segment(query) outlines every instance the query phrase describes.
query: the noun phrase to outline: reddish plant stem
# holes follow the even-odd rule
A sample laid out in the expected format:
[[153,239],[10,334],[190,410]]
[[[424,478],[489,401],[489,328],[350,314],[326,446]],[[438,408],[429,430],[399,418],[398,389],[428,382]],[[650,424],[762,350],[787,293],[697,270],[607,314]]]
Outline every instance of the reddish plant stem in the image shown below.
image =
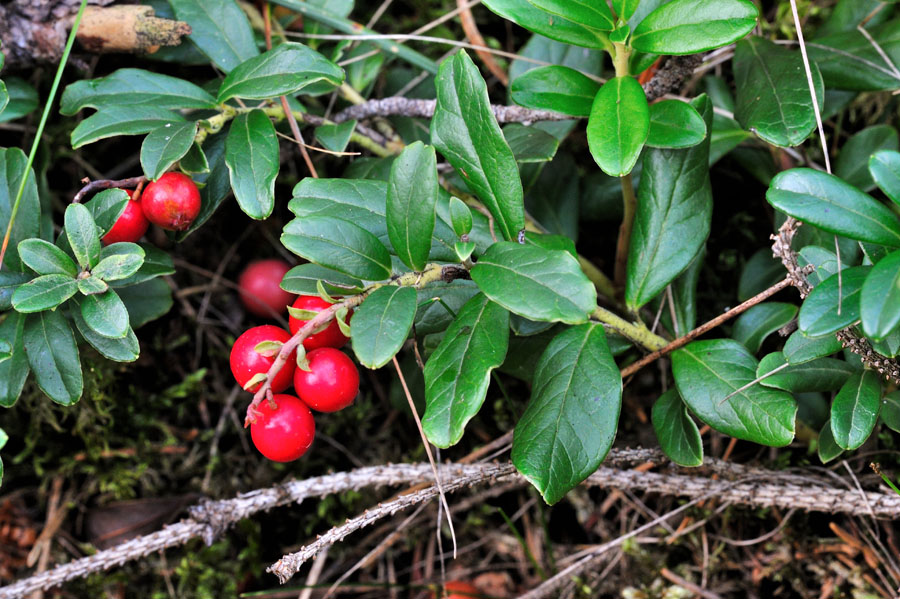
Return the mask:
[[713,319],[699,326],[680,338],[676,339],[661,349],[647,355],[643,358],[621,370],[621,375],[624,379],[660,358],[688,344],[689,342],[767,299],[776,293],[792,285],[792,281],[787,277],[780,282]]
[[144,175],[125,179],[117,180],[100,180],[90,181],[80,189],[72,199],[72,203],[79,203],[88,195],[104,190],[114,188],[133,188],[146,183],[147,179]]

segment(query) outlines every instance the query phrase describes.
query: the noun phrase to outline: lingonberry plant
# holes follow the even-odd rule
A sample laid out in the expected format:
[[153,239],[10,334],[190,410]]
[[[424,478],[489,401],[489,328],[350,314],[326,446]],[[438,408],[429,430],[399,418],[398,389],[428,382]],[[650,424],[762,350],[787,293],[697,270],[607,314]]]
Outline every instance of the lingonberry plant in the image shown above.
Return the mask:
[[[56,209],[43,190],[45,176],[19,148],[0,149],[0,221],[6,233],[0,255],[0,406],[14,405],[30,375],[51,400],[70,406],[84,392],[79,347],[88,344],[109,360],[132,362],[140,355],[136,328],[168,312],[174,297],[163,277],[175,273],[174,248],[209,223],[232,196],[246,219],[270,220],[282,253],[296,255],[297,266],[273,259],[249,263],[238,281],[237,296],[258,326],[234,326],[230,370],[245,392],[246,423],[261,454],[282,463],[305,455],[314,437],[313,412],[341,411],[360,395],[359,365],[374,370],[390,365],[402,376],[398,354],[422,372],[421,390],[401,382],[410,399],[424,399],[421,428],[429,444],[447,449],[462,441],[472,420],[496,412],[492,397],[513,415],[511,463],[553,505],[598,469],[615,442],[624,400],[650,408],[649,422],[664,453],[681,467],[704,463],[703,427],[744,442],[782,448],[799,440],[825,463],[870,441],[878,430],[900,431],[900,143],[893,124],[900,85],[900,15],[894,2],[842,0],[802,45],[792,17],[772,25],[780,9],[745,0],[483,0],[487,15],[527,38],[507,70],[490,58],[491,87],[469,51],[461,49],[439,62],[395,40],[364,36],[358,48],[332,30],[355,36],[373,33],[346,18],[354,4],[276,0],[284,19],[232,0],[172,0],[152,5],[190,27],[190,43],[162,51],[168,63],[144,63],[67,84],[59,103],[74,150],[110,138],[144,135],[130,179],[85,181],[79,193]],[[711,171],[733,173],[761,190],[755,210],[772,221],[739,228],[753,255],[740,256],[736,240],[719,240],[713,225],[745,209],[730,189],[714,187]],[[28,105],[23,81],[9,79],[0,90],[0,120],[20,118]],[[722,290],[712,267],[725,262],[743,268],[737,288]],[[874,115],[848,136],[844,118],[867,110]],[[510,398],[504,382],[514,379],[527,401]],[[144,243],[148,222],[166,231]]]

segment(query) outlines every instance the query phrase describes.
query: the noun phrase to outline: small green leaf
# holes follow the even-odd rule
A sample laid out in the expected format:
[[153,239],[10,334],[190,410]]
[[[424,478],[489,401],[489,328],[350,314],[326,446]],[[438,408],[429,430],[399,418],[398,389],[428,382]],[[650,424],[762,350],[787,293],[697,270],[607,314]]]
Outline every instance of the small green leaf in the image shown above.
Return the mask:
[[830,174],[806,168],[796,168],[780,173],[772,179],[766,198],[771,205],[796,218],[826,231],[858,240],[894,247],[900,247],[900,220],[886,207],[858,189]]
[[884,339],[900,324],[900,249],[879,261],[872,269],[866,278],[861,290],[860,301],[860,314],[863,330],[867,336],[877,341]]
[[184,117],[170,110],[153,105],[119,105],[113,104],[102,109],[80,122],[71,133],[71,142],[73,149],[110,137],[145,134],[167,124],[174,124],[186,121]]
[[525,411],[515,427],[511,458],[517,469],[541,494],[549,505],[555,503],[597,469],[611,447],[615,437],[622,400],[622,383],[618,368],[610,352],[602,325],[584,324],[566,330],[554,337],[541,356],[535,369],[531,398]]
[[[737,43],[734,59],[737,99],[734,115],[742,127],[755,133],[763,140],[773,145],[785,147],[800,145],[816,127],[816,120],[801,54],[761,37],[749,37]],[[811,68],[817,97],[821,103],[825,96],[821,75],[813,62]]]
[[638,158],[649,133],[650,124],[649,105],[641,85],[633,77],[615,77],[605,83],[594,99],[587,127],[587,135],[590,151],[595,161],[605,173],[611,176],[623,176],[631,172]]
[[266,357],[274,357],[281,349],[284,344],[279,341],[273,341],[269,340],[258,343],[254,348],[254,351]]
[[16,289],[22,284],[26,283],[32,279],[32,275],[24,273],[11,272],[5,269],[0,271],[0,311],[7,311],[12,307],[11,298]]
[[187,37],[221,69],[227,73],[245,61],[257,55],[258,51],[252,29],[246,16],[235,0],[170,0],[170,4],[178,20],[187,22],[191,27],[192,33]]
[[674,0],[660,6],[644,18],[635,30],[631,42],[633,48],[639,51],[657,54],[694,54],[732,43],[744,37],[756,26],[758,11],[752,2],[745,0]]
[[23,263],[40,275],[56,274],[74,277],[78,274],[78,268],[68,255],[53,244],[38,238],[32,238],[21,241],[18,246],[19,256]]
[[178,162],[179,169],[189,175],[196,175],[210,173],[210,168],[207,158],[202,148],[197,143],[192,143],[188,151]]
[[323,281],[326,288],[330,293],[341,295],[355,295],[363,290],[363,285],[360,280],[341,273],[315,264],[307,263],[295,267],[286,273],[281,283],[281,288],[291,293],[303,295],[317,294],[317,282]]
[[[619,18],[627,21],[633,16],[639,5],[640,0],[611,0],[611,4],[616,16]],[[652,2],[652,0],[644,0],[648,1]]]
[[449,210],[452,224],[455,234],[460,237],[467,235],[471,231],[473,222],[470,208],[461,200],[454,196],[450,198]]
[[144,172],[148,179],[155,181],[186,154],[191,149],[197,129],[197,122],[184,122],[175,124],[167,123],[151,131],[145,138],[141,148],[140,161]]
[[847,183],[865,191],[869,191],[873,189],[876,183],[868,168],[871,156],[880,151],[896,151],[900,145],[897,130],[888,125],[882,124],[868,127],[856,133],[842,146],[841,151],[835,163],[834,173]]
[[868,162],[868,166],[870,174],[878,187],[896,204],[900,207],[900,152],[889,150],[881,150],[871,155]]
[[19,286],[12,295],[12,305],[15,310],[22,313],[30,313],[54,309],[74,295],[78,289],[76,280],[70,276],[64,275],[51,274],[38,277],[29,282]]
[[894,391],[885,395],[882,401],[882,406],[880,415],[882,420],[886,426],[895,432],[900,433],[900,391]]
[[612,31],[615,25],[614,18],[606,2],[598,2],[591,0],[529,0],[531,4],[549,13],[580,24],[588,28],[600,31]]
[[290,316],[296,319],[303,320],[310,320],[314,318],[318,315],[318,311],[306,310],[296,308],[292,306],[287,306],[287,309]]
[[491,108],[486,85],[477,68],[464,50],[442,62],[435,84],[437,88],[437,103],[431,125],[432,143],[450,163],[493,215],[498,232],[505,240],[513,240],[524,226],[523,190],[516,160],[501,131]]
[[881,386],[878,375],[873,371],[865,370],[850,377],[835,397],[831,409],[831,429],[835,442],[844,449],[851,450],[859,448],[868,438],[877,422],[881,404]]
[[825,464],[839,456],[844,451],[836,442],[833,435],[830,420],[823,425],[819,433],[818,439],[817,452],[821,462]]
[[257,387],[267,379],[267,374],[262,372],[257,372],[244,384],[243,389],[246,391],[255,391]]
[[126,337],[129,327],[129,314],[123,302],[115,292],[111,290],[104,293],[85,296],[79,301],[81,314],[88,326],[102,336],[116,339]]
[[694,467],[702,465],[703,459],[703,449],[702,440],[697,425],[688,414],[685,406],[677,390],[673,388],[659,397],[652,407],[651,418],[655,433],[663,451],[673,462],[681,466]]
[[214,109],[216,105],[215,99],[200,87],[182,79],[141,69],[126,68],[120,69],[105,77],[97,79],[76,81],[65,88],[60,101],[60,112],[64,115],[73,115],[82,109],[87,107],[98,108],[115,105],[141,105],[167,109]]
[[317,127],[315,133],[316,138],[324,148],[333,152],[344,152],[349,142],[357,124],[357,120],[351,120],[338,124],[328,124]]
[[456,252],[460,262],[464,262],[470,259],[471,256],[476,247],[474,242],[464,242],[460,241],[455,244]]
[[798,329],[786,341],[783,351],[786,361],[791,365],[802,364],[823,357],[829,356],[841,350],[843,346],[834,334],[816,337],[808,336]]
[[[39,236],[41,228],[41,202],[39,198],[34,171],[27,167],[27,158],[22,150],[17,148],[4,149],[0,147],[0,222],[6,230],[8,223],[13,222],[7,251],[0,271],[22,271],[17,246],[23,240]],[[26,181],[15,219],[12,219],[12,211],[23,177]]]
[[[106,281],[112,281],[112,286],[117,288],[135,285],[160,276],[170,275],[175,273],[174,263],[169,253],[148,243],[140,244],[127,244],[125,253],[132,255],[136,254],[134,246],[143,252],[143,259],[138,270],[131,275],[121,279],[113,280],[107,277]],[[121,244],[117,243],[104,248],[101,254],[101,262],[112,255],[113,250],[117,252]],[[128,272],[137,258],[127,258],[120,274]]]
[[389,285],[375,290],[353,314],[350,325],[351,339],[354,352],[361,364],[372,369],[380,368],[389,362],[401,348],[409,335],[416,314],[417,294],[414,288]]
[[672,370],[678,390],[688,407],[705,423],[724,434],[766,445],[778,447],[788,445],[794,439],[797,404],[790,394],[758,385],[754,385],[735,393],[756,378],[757,362],[744,346],[730,338],[694,342],[672,354]]
[[659,148],[670,148],[674,149],[692,147],[702,142],[707,134],[707,127],[703,117],[699,113],[691,104],[678,100],[663,100],[649,106],[650,128],[646,142],[647,146]]
[[300,43],[286,42],[260,55],[246,60],[232,70],[223,82],[219,90],[217,102],[222,103],[236,97],[255,100],[269,99],[284,95],[293,95],[309,85],[323,81],[334,86],[340,85],[344,77],[344,71],[317,52]]
[[390,255],[382,243],[372,234],[351,222],[336,218],[320,216],[310,216],[292,220],[285,227],[281,239],[285,247],[294,253],[310,261],[357,278],[373,281],[379,281],[389,278],[392,272]]
[[509,337],[509,313],[480,292],[465,304],[447,330],[439,345],[427,362],[424,370],[426,407],[422,422],[426,436],[433,444],[443,448],[453,445],[459,441],[469,420],[477,414],[485,400],[492,370],[502,364],[507,353]]
[[139,357],[140,349],[138,339],[130,326],[125,337],[114,339],[100,335],[87,324],[81,314],[80,308],[69,310],[78,331],[87,342],[102,355],[108,359],[119,362],[133,362]]
[[101,279],[90,275],[89,277],[77,279],[78,290],[84,295],[91,295],[105,293],[109,288],[108,284]]
[[893,63],[897,64],[897,44],[898,22],[893,18],[884,23],[867,29],[868,37],[859,32],[855,26],[851,31],[840,32],[818,38],[807,44],[808,58],[818,66],[829,89],[868,91],[893,90],[900,86],[900,79],[890,64],[886,63],[880,52],[885,52]]
[[387,231],[392,245],[401,261],[414,271],[422,271],[427,264],[435,222],[435,208],[439,191],[435,148],[416,142],[406,147],[393,163],[388,188],[386,208]]
[[7,105],[0,113],[0,123],[7,122],[18,119],[31,113],[38,107],[39,103],[38,93],[33,86],[23,79],[14,76],[4,77],[4,83],[9,97]]
[[565,66],[551,65],[530,70],[513,80],[510,89],[512,100],[517,104],[533,109],[550,110],[564,114],[579,117],[589,117],[594,99],[600,88],[600,84],[580,72]]
[[26,315],[15,312],[8,312],[0,322],[0,337],[8,342],[12,350],[10,359],[0,362],[0,406],[10,408],[16,401],[21,393],[30,370],[24,346],[24,327]]
[[99,262],[92,270],[92,275],[107,281],[113,281],[123,279],[131,276],[139,270],[143,263],[145,255],[144,249],[136,243],[120,242],[104,247],[101,252],[101,258]]
[[602,32],[588,27],[580,23],[557,16],[540,9],[527,0],[485,0],[484,4],[487,8],[500,16],[517,24],[531,31],[555,40],[582,47],[602,49],[608,42]]
[[113,188],[99,192],[87,202],[83,204],[89,211],[100,233],[101,237],[109,231],[124,211],[127,205],[129,198],[125,190],[117,188]]
[[518,163],[538,163],[551,161],[557,152],[560,141],[557,137],[537,127],[524,125],[517,123],[510,123],[503,127],[503,134]]
[[799,312],[798,323],[799,329],[809,336],[819,336],[836,332],[856,322],[860,317],[860,296],[863,285],[872,267],[862,266],[845,269],[839,274],[834,274],[817,286],[804,301]]
[[82,370],[78,351],[72,330],[61,311],[45,311],[27,316],[24,329],[24,346],[28,361],[37,383],[41,390],[54,401],[63,405],[72,405],[80,398],[83,388]]
[[88,209],[80,204],[70,204],[65,210],[65,229],[70,246],[80,266],[85,269],[94,267],[98,262],[100,258],[101,245],[96,225]]
[[510,311],[533,320],[578,324],[586,321],[596,306],[596,291],[593,285],[581,270],[577,260],[564,250],[548,250],[535,246],[519,244],[515,242],[500,242],[494,244],[480,258],[471,272],[472,278],[488,297]]
[[130,324],[133,329],[137,329],[144,324],[166,314],[171,308],[173,304],[172,291],[166,282],[160,279],[152,279],[145,282],[116,290],[116,292],[127,308]]
[[228,168],[231,184],[240,207],[249,217],[260,220],[267,218],[272,212],[274,205],[274,183],[279,171],[279,147],[274,127],[265,113],[260,110],[255,110],[235,117],[228,134],[225,151],[225,160]]
[[328,303],[333,304],[337,303],[337,299],[333,298],[327,291],[324,286],[321,280],[318,280],[316,285],[316,289],[318,296]]
[[338,309],[335,313],[335,318],[334,322],[336,322],[341,332],[345,337],[350,338],[352,335],[351,325],[347,321],[348,311],[346,307]]
[[794,393],[835,391],[840,388],[855,371],[853,366],[844,361],[831,358],[822,358],[794,365],[787,365],[783,352],[774,352],[766,356],[760,361],[756,374],[758,378],[766,377],[760,382],[764,386]]
[[765,302],[751,307],[735,321],[732,337],[749,349],[751,353],[756,354],[759,350],[764,340],[770,335],[793,320],[799,308],[792,304],[776,302]]

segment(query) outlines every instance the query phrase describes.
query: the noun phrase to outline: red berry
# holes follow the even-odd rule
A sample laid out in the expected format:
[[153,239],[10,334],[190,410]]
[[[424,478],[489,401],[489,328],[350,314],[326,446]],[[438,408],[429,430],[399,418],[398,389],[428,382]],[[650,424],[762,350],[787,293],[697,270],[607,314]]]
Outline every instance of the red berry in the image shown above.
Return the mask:
[[162,175],[158,180],[147,185],[142,195],[141,202],[144,214],[149,221],[164,229],[178,231],[184,230],[188,228],[200,212],[201,202],[199,191],[189,176],[177,172],[169,172]]
[[[466,582],[460,581],[448,581],[444,586],[444,592],[441,599],[476,599],[482,596],[478,588]],[[432,599],[436,599],[433,593],[431,595]]]
[[121,242],[136,242],[146,233],[149,223],[143,212],[142,206],[139,201],[131,200],[134,190],[124,190],[127,194],[129,198],[124,210],[117,220],[101,240],[104,245]]
[[311,411],[302,401],[291,395],[277,394],[272,398],[277,407],[273,408],[266,399],[257,408],[259,413],[250,427],[251,437],[255,446],[266,458],[278,462],[288,462],[298,459],[307,451],[313,440],[315,432],[315,424]]
[[[309,336],[302,342],[307,351],[323,347],[342,348],[349,339],[341,331],[335,319],[330,323],[327,328],[320,332]],[[303,310],[319,312],[330,307],[329,303],[318,296],[300,295],[293,304],[294,308]],[[291,316],[289,320],[289,327],[292,334],[296,334],[308,321],[295,318]],[[345,321],[349,322],[352,313],[348,313]]]
[[[266,373],[275,361],[276,355],[267,356],[255,351],[255,346],[264,341],[286,342],[292,337],[287,331],[272,325],[264,325],[251,328],[240,335],[233,345],[230,356],[230,363],[232,374],[243,388],[251,378],[258,373]],[[272,391],[276,393],[282,392],[290,386],[292,377],[296,366],[296,353],[292,352],[286,363],[274,378],[271,384]],[[249,391],[256,390],[257,385]]]
[[294,373],[294,385],[297,395],[312,409],[322,412],[333,412],[343,409],[352,403],[359,391],[359,374],[357,368],[348,356],[339,350],[325,347],[310,351],[307,355],[310,371],[297,367]]
[[289,264],[281,260],[275,259],[270,259],[252,262],[244,269],[238,280],[241,301],[249,312],[260,317],[273,317],[284,313],[287,307],[294,299],[295,295],[281,289],[280,284],[284,276],[291,268]]

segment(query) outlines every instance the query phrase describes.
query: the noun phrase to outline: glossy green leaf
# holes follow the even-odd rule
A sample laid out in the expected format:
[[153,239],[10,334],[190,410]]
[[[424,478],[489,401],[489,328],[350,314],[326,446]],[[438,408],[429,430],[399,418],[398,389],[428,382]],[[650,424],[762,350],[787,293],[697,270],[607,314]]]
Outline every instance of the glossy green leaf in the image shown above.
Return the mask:
[[503,127],[503,134],[518,163],[536,163],[552,161],[559,147],[560,140],[556,137],[537,127],[524,125],[517,123],[511,123]]
[[900,433],[900,391],[894,391],[885,395],[882,401],[882,406],[880,414],[882,420],[886,426],[895,432]]
[[818,439],[817,452],[821,462],[825,464],[839,456],[844,451],[836,442],[833,435],[830,420],[823,425],[819,433]]
[[415,271],[422,271],[427,263],[432,243],[432,236],[435,224],[435,208],[439,191],[435,148],[416,142],[406,147],[393,163],[387,193],[386,214],[387,230],[392,246],[403,263]]
[[[708,139],[691,148],[680,150],[651,149],[646,151],[640,183],[638,187],[638,203],[628,258],[625,299],[629,308],[636,309],[646,304],[661,291],[687,267],[706,240],[711,226],[712,196],[708,171],[708,157],[709,143]],[[707,123],[711,122],[712,104],[704,94],[694,101]]]
[[[112,280],[112,286],[118,288],[139,284],[156,277],[174,274],[175,269],[171,254],[148,243],[136,244],[143,252],[143,259],[138,270],[131,275],[121,279]],[[101,259],[105,258],[108,254],[104,250],[101,254]],[[128,272],[126,268],[120,272]],[[119,244],[112,244],[109,248]]]
[[72,319],[83,339],[107,359],[119,362],[133,362],[139,357],[140,349],[138,339],[129,325],[126,336],[114,339],[100,335],[89,326],[82,316],[79,308],[70,311]]
[[311,84],[322,82],[335,86],[340,85],[344,77],[343,70],[317,52],[300,43],[286,42],[260,55],[249,59],[234,68],[224,80],[219,90],[217,100],[220,103],[236,97],[259,100],[294,94]]
[[515,158],[502,133],[492,111],[485,84],[479,72],[464,50],[443,62],[436,80],[437,102],[431,125],[431,134],[434,145],[455,169],[493,215],[498,234],[507,240],[514,239],[524,226],[523,190]]
[[517,104],[534,109],[550,110],[572,116],[589,117],[594,98],[601,87],[599,83],[576,70],[565,66],[551,65],[533,69],[514,79],[510,87],[511,98]]
[[460,237],[467,234],[471,231],[473,222],[471,210],[462,200],[454,196],[450,198],[449,210],[452,226],[456,235]]
[[172,291],[166,282],[157,278],[139,284],[115,290],[125,305],[128,312],[130,324],[133,329],[137,329],[144,324],[162,316],[170,310],[173,304]]
[[605,173],[611,176],[622,176],[630,173],[638,158],[649,133],[650,125],[649,107],[642,86],[633,77],[615,77],[605,83],[595,97],[587,126],[587,135],[590,151],[595,161]]
[[333,152],[344,152],[357,125],[357,121],[352,120],[337,124],[330,124],[322,125],[316,128],[316,139],[324,148]]
[[336,271],[314,264],[309,263],[297,266],[288,271],[281,282],[281,288],[291,293],[306,295],[317,294],[317,282],[322,281],[326,289],[330,294],[339,295],[353,295],[362,291],[363,285],[360,280]]
[[249,21],[236,0],[168,0],[178,20],[185,21],[191,26],[192,33],[187,37],[221,69],[227,73],[245,61],[259,54]]
[[480,293],[466,303],[448,328],[439,345],[427,362],[424,369],[426,408],[422,421],[426,436],[433,444],[443,448],[453,445],[461,439],[466,425],[479,411],[486,397],[492,370],[502,364],[507,352],[509,335],[509,313]]
[[33,277],[31,274],[7,271],[9,270],[2,270],[0,273],[0,312],[8,310],[12,307],[11,298],[16,288],[22,284],[30,281]]
[[138,135],[147,133],[167,124],[174,124],[186,121],[184,117],[170,110],[153,105],[119,105],[111,104],[80,122],[71,133],[71,142],[73,149],[107,138],[128,135]]
[[192,143],[187,153],[178,161],[179,169],[189,175],[197,175],[206,174],[210,172],[209,164],[206,156],[203,150],[197,143]]
[[611,5],[617,17],[626,20],[631,19],[640,4],[640,0],[611,0]]
[[225,150],[225,159],[228,169],[232,188],[239,205],[249,217],[260,220],[267,218],[272,212],[274,205],[274,184],[280,167],[279,146],[274,127],[265,113],[260,110],[255,110],[235,117],[228,134]]
[[766,387],[779,389],[793,393],[837,391],[855,371],[853,366],[842,360],[830,358],[821,358],[800,364],[788,365],[782,352],[774,352],[766,356],[761,360],[756,373],[758,378],[762,378],[761,384]]
[[[815,114],[801,54],[761,37],[749,37],[738,42],[735,52],[734,65],[737,94],[737,102],[733,114],[742,127],[755,133],[766,142],[778,146],[786,147],[800,145],[816,127]],[[813,62],[811,68],[817,98],[824,99],[824,88],[821,75]]]
[[630,43],[637,51],[658,54],[693,54],[730,44],[744,37],[756,26],[758,11],[751,1],[745,0],[674,0],[660,6],[644,18],[634,32]]
[[127,68],[118,70],[103,78],[77,81],[67,86],[61,97],[60,112],[65,115],[73,115],[85,107],[100,108],[115,105],[141,105],[167,109],[214,109],[216,105],[215,98],[198,86],[188,81],[170,76],[141,69]]
[[288,250],[310,261],[357,278],[372,281],[379,281],[389,278],[392,272],[390,255],[384,245],[372,234],[355,224],[338,218],[319,216],[308,216],[290,221],[284,228],[281,241]]
[[7,271],[22,271],[21,264],[19,259],[17,246],[23,240],[39,236],[41,207],[33,170],[28,169],[26,175],[26,157],[22,150],[15,148],[8,149],[0,148],[0,223],[4,224],[4,233],[11,219],[12,209],[23,177],[28,176],[16,217],[12,227],[9,243],[0,272]]
[[868,438],[876,425],[881,407],[881,385],[878,374],[869,370],[865,370],[850,377],[835,397],[831,409],[831,429],[835,442],[844,449],[851,450],[859,448]]
[[581,270],[577,260],[565,250],[547,250],[536,246],[524,245],[513,242],[500,242],[493,245],[480,258],[471,272],[472,278],[489,298],[512,312],[533,320],[578,324],[586,321],[596,306],[596,290]]
[[817,286],[804,301],[799,312],[798,323],[799,329],[808,335],[814,337],[836,332],[856,322],[860,317],[860,296],[863,284],[872,267],[862,266],[844,269],[840,274],[834,274]]
[[876,185],[896,204],[900,207],[900,152],[889,150],[881,150],[871,155],[868,161],[868,166],[870,174]]
[[702,440],[697,426],[693,419],[688,415],[686,408],[677,390],[673,388],[659,397],[652,407],[651,418],[655,433],[662,449],[667,457],[680,466],[691,467],[701,466],[703,460],[703,449]]
[[11,121],[27,115],[34,111],[39,106],[39,100],[38,93],[31,84],[21,78],[13,76],[4,76],[4,80],[9,98],[7,105],[0,114],[0,123]]
[[38,312],[55,308],[64,302],[77,292],[77,281],[72,277],[67,275],[51,274],[38,277],[29,282],[19,286],[12,295],[12,305],[15,310],[22,313]]
[[886,357],[896,357],[900,356],[900,328],[897,328],[881,341],[872,341],[872,346],[875,351]]
[[900,249],[890,254],[875,265],[867,277],[863,285],[860,297],[860,313],[863,330],[867,336],[875,340],[881,340],[888,336],[900,323]]
[[89,210],[81,204],[70,204],[66,209],[64,218],[66,235],[71,248],[81,268],[90,268],[96,265],[100,257],[101,245],[97,229]]
[[231,193],[230,173],[225,160],[225,146],[227,139],[227,133],[221,133],[208,138],[203,145],[203,151],[209,167],[209,174],[196,176],[195,180],[203,185],[200,190],[201,200],[201,206],[199,214],[187,230],[175,234],[176,241],[182,241],[205,224]]
[[602,325],[586,324],[569,328],[554,337],[541,356],[535,368],[531,398],[525,411],[515,427],[511,458],[518,471],[539,491],[548,504],[555,503],[597,469],[611,447],[615,437],[622,400],[622,383],[618,368],[610,352]]
[[692,147],[702,142],[707,134],[707,125],[703,118],[691,104],[678,100],[663,100],[649,106],[650,129],[646,142],[647,146],[659,148],[669,148],[674,149]]
[[77,279],[77,285],[79,292],[83,295],[91,295],[104,293],[109,289],[109,285],[105,281],[98,277],[90,276],[89,277]]
[[418,290],[418,310],[416,315],[415,328],[417,335],[422,336],[444,331],[452,322],[464,304],[479,292],[477,287],[472,281],[458,279],[448,282],[437,282]]
[[80,398],[83,388],[82,374],[78,351],[72,330],[61,311],[46,311],[29,315],[26,319],[24,329],[24,346],[29,365],[41,390],[54,401],[63,405],[72,405]]
[[771,205],[789,215],[827,231],[853,239],[894,247],[900,247],[900,220],[886,207],[858,189],[846,183],[833,175],[807,168],[795,168],[781,173],[772,179],[766,198]]
[[6,107],[9,101],[9,94],[6,87],[5,83],[0,79],[0,115]]
[[410,332],[416,314],[417,298],[416,290],[410,287],[401,287],[390,285],[376,289],[354,313],[350,322],[352,347],[360,363],[368,368],[377,369],[388,363],[402,347]]
[[790,394],[758,385],[751,386],[723,401],[729,395],[756,379],[757,362],[743,345],[729,338],[694,342],[672,354],[672,370],[678,390],[688,407],[705,423],[724,434],[770,446],[785,446],[793,440],[795,429],[796,402]]
[[124,190],[116,188],[100,191],[88,201],[83,204],[89,211],[101,236],[109,231],[124,211],[129,200],[128,196]]
[[185,122],[172,125],[168,123],[150,132],[145,138],[141,148],[140,159],[144,174],[151,180],[155,181],[190,150],[197,130],[197,122]]
[[784,357],[788,363],[793,365],[802,364],[823,357],[829,356],[840,351],[843,346],[834,334],[815,337],[808,336],[798,329],[788,337],[783,349]]
[[611,31],[615,25],[613,16],[607,3],[588,0],[529,0],[529,2],[538,8],[551,14],[582,25],[588,28],[603,31]]
[[[809,282],[815,287],[838,271],[838,261],[835,253],[820,246],[811,245],[803,247],[798,253],[798,264],[800,267],[813,266],[813,270],[808,276]],[[842,269],[846,269],[848,266],[844,261],[841,264]]]
[[81,314],[88,326],[102,336],[113,338],[121,338],[126,336],[129,326],[129,316],[124,304],[116,293],[110,290],[104,293],[85,296],[79,300]]
[[897,151],[900,146],[897,130],[893,127],[883,124],[868,127],[854,134],[842,147],[835,164],[834,173],[847,183],[865,191],[869,191],[873,189],[876,183],[869,171],[869,161],[873,154],[880,151]]
[[68,255],[53,244],[38,238],[32,238],[21,241],[18,247],[20,260],[39,275],[54,274],[66,275],[74,278],[78,273],[78,268]]
[[798,308],[792,304],[777,302],[765,302],[751,307],[736,320],[733,328],[732,337],[749,349],[751,353],[756,354],[767,337],[790,322],[796,316]]
[[500,16],[517,24],[531,31],[555,40],[578,46],[601,49],[609,43],[599,31],[590,28],[580,23],[557,16],[540,9],[528,0],[485,0],[484,4],[487,8]]
[[92,270],[92,275],[108,282],[117,281],[131,277],[140,270],[144,262],[145,256],[145,249],[138,244],[123,242],[110,245],[102,249],[100,262]]
[[879,49],[886,54],[896,66],[900,57],[900,21],[892,19],[885,23],[868,29],[869,34],[877,46],[856,29],[821,37],[807,42],[807,49],[810,60],[819,66],[827,88],[863,91],[893,90],[900,86],[900,78],[891,65],[887,64],[880,54]]
[[12,348],[12,354],[10,358],[0,362],[0,407],[11,407],[16,401],[21,393],[30,370],[24,346],[24,327],[26,315],[15,312],[7,312],[0,320],[0,337],[6,340]]

